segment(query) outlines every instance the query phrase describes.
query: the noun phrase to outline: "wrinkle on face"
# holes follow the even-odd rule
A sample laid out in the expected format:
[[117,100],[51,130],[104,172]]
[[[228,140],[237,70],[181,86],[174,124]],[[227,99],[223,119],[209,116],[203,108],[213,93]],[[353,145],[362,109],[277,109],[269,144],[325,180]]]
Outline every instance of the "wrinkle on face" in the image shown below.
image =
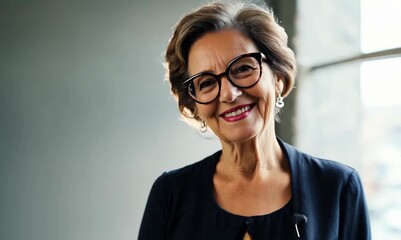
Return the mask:
[[[241,141],[235,140],[235,132],[240,131],[244,132],[248,131],[247,137],[243,136],[243,140],[253,138],[253,146],[267,137],[265,132],[269,132],[274,131],[274,120],[275,78],[268,64],[263,61],[262,68],[262,75],[260,81],[255,86],[246,89],[233,87],[226,77],[221,78],[221,91],[233,91],[231,94],[236,94],[237,98],[230,102],[218,97],[215,101],[205,105],[196,103],[199,116],[203,121],[205,121],[222,142],[235,152],[240,151],[244,154],[243,150],[245,146],[240,147]],[[224,30],[224,31],[208,33],[201,37],[191,46],[188,57],[188,71],[191,76],[198,73],[208,71],[217,75],[225,71],[229,63],[236,57],[245,53],[260,52],[254,42],[245,35],[238,31],[234,30]],[[231,108],[242,104],[255,104],[251,117],[242,122],[232,123],[228,123],[218,115]],[[237,94],[234,91],[241,91],[241,94]],[[254,147],[255,152],[260,147]],[[237,134],[236,137],[242,137]]]

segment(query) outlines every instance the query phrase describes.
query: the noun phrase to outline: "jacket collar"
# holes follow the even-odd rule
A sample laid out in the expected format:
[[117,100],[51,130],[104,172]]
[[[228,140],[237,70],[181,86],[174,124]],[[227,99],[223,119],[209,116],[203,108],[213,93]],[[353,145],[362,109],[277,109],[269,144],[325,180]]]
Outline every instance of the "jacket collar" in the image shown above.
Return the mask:
[[[308,206],[308,204],[312,203],[311,198],[311,194],[310,190],[311,188],[308,176],[308,164],[307,155],[299,151],[294,147],[278,138],[277,139],[288,160],[290,166],[291,176],[292,207],[292,214],[300,214],[310,218],[312,206]],[[302,232],[302,239],[307,239],[307,232],[305,227]]]

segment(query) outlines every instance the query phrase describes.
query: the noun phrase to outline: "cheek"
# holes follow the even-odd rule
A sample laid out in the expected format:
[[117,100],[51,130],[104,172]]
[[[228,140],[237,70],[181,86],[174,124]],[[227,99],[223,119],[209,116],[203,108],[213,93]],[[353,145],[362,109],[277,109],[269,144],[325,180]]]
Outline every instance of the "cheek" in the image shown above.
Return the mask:
[[260,112],[264,119],[268,119],[271,114],[273,106],[272,105],[272,99],[270,95],[266,94],[265,95],[265,96],[259,100],[259,106]]
[[275,92],[273,84],[270,83],[265,81],[266,82],[263,82],[258,90],[259,102],[259,109],[261,114],[264,118],[265,119],[269,119],[272,114],[274,114],[275,100]]
[[197,103],[196,105],[198,114],[202,120],[207,120],[207,119],[212,117],[215,116],[216,108],[216,104],[212,103],[206,104],[207,105]]

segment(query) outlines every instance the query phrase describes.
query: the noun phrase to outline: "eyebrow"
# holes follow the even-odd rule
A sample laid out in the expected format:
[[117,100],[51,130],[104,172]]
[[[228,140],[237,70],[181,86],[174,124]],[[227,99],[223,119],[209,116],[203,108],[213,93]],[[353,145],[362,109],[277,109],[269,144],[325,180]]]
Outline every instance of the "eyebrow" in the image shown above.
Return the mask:
[[[209,73],[217,75],[217,72],[210,70],[212,69],[209,69],[199,72],[189,75],[189,77],[187,78],[189,78],[195,75],[203,73]],[[244,54],[241,54],[232,58],[228,61],[224,61],[225,64],[224,71],[220,73],[222,73],[226,71],[228,66],[229,66],[231,62],[232,63],[234,59],[238,58],[240,56]],[[220,74],[219,72],[218,74]]]
[[208,74],[212,74],[217,75],[216,72],[215,72],[211,70],[206,70],[204,71],[198,72],[194,74],[190,75],[190,77],[195,75],[202,74],[206,74],[204,73]]
[[205,74],[212,74],[216,75],[226,72],[227,69],[229,65],[234,59],[238,57],[238,56],[233,58],[229,61],[228,61],[224,68],[224,71],[219,73],[216,72],[210,69],[209,69],[202,71],[189,75],[188,79],[189,78],[190,78],[195,75],[207,73]]

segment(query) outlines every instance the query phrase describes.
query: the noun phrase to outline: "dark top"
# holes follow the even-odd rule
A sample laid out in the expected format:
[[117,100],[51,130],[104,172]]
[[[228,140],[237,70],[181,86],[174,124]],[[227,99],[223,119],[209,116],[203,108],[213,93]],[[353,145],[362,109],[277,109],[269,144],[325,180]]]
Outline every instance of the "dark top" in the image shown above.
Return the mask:
[[[332,161],[319,159],[300,152],[293,147],[279,140],[281,146],[289,161],[291,172],[291,182],[292,200],[282,208],[270,214],[259,216],[245,217],[232,214],[220,208],[213,197],[213,176],[221,151],[217,152],[201,161],[177,170],[172,171],[162,174],[155,182],[151,190],[144,214],[139,234],[139,240],[172,239],[176,240],[183,239],[242,239],[247,230],[254,240],[263,239],[347,239],[351,240],[360,239],[370,239],[370,228],[368,214],[362,187],[359,177],[355,170],[342,164]],[[296,235],[298,229],[300,238]]]

